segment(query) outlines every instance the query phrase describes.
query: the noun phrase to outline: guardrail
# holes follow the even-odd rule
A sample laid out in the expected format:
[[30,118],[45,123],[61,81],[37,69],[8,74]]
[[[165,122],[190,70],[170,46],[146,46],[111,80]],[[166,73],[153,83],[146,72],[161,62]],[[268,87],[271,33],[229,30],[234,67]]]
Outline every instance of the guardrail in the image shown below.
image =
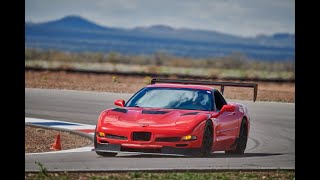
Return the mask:
[[291,83],[295,83],[295,79],[287,79],[271,78],[265,79],[267,78],[252,78],[232,77],[219,78],[212,76],[203,76],[193,75],[175,74],[171,74],[163,73],[159,74],[155,73],[135,72],[122,72],[110,71],[90,70],[86,70],[62,68],[51,68],[31,67],[25,67],[25,70],[32,71],[48,71],[57,72],[61,71],[77,73],[81,73],[100,74],[119,75],[128,76],[139,76],[143,77],[148,76],[155,78],[180,78],[178,79],[185,78],[189,78],[187,79],[193,78],[197,79],[216,80],[239,81],[245,81],[262,82],[266,82],[285,83],[283,82]]

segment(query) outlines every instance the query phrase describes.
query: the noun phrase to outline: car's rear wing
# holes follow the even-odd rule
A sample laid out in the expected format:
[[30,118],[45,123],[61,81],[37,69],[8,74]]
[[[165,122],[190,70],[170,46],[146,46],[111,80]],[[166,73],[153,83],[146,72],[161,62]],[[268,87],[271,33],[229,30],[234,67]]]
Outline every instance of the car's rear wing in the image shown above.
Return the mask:
[[223,95],[224,91],[224,86],[243,87],[247,87],[254,88],[253,101],[255,102],[257,97],[258,85],[259,84],[251,83],[247,83],[229,82],[216,82],[208,81],[190,80],[184,80],[166,79],[152,79],[151,82],[151,84],[162,83],[166,83],[181,84],[185,84],[204,85],[217,85],[221,87],[220,91]]

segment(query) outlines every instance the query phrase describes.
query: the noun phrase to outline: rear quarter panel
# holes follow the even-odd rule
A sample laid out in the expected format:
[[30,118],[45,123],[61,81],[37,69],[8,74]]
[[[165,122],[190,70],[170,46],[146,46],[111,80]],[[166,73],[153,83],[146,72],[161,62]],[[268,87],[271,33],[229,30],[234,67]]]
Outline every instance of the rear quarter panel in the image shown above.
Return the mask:
[[247,119],[248,133],[250,129],[250,116],[248,110],[246,106],[240,103],[229,103],[232,104],[236,107],[236,113],[238,114],[237,119],[238,117],[238,122],[239,130],[237,134],[239,135],[240,131],[240,126],[243,118],[245,117]]

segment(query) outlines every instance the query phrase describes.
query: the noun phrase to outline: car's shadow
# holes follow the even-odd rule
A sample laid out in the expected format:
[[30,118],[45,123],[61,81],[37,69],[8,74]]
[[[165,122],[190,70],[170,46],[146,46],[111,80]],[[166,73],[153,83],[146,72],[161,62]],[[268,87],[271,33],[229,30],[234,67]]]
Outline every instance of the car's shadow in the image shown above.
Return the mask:
[[218,153],[214,153],[210,155],[205,157],[197,156],[183,156],[165,155],[157,155],[143,154],[139,154],[121,155],[121,154],[116,157],[118,158],[235,158],[254,157],[259,157],[270,156],[274,156],[283,155],[283,153],[245,153],[241,155],[231,154]]
[[281,153],[245,153],[241,155],[233,154],[226,154],[222,153],[219,153],[215,154],[211,154],[211,156],[209,157],[216,158],[229,158],[227,157],[235,158],[250,157],[256,157],[271,156],[284,155]]

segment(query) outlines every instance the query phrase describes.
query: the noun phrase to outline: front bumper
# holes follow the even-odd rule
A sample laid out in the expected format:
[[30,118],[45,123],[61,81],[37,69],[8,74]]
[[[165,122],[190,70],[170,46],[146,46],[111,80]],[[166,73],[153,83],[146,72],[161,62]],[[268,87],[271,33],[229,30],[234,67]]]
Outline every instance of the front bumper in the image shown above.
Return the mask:
[[200,154],[200,148],[179,148],[168,146],[163,146],[159,148],[149,148],[151,149],[145,148],[147,149],[141,148],[126,148],[121,146],[121,144],[97,144],[97,147],[93,149],[92,150],[92,151],[105,152],[127,153],[137,153],[150,154],[159,155],[188,156],[195,156]]

